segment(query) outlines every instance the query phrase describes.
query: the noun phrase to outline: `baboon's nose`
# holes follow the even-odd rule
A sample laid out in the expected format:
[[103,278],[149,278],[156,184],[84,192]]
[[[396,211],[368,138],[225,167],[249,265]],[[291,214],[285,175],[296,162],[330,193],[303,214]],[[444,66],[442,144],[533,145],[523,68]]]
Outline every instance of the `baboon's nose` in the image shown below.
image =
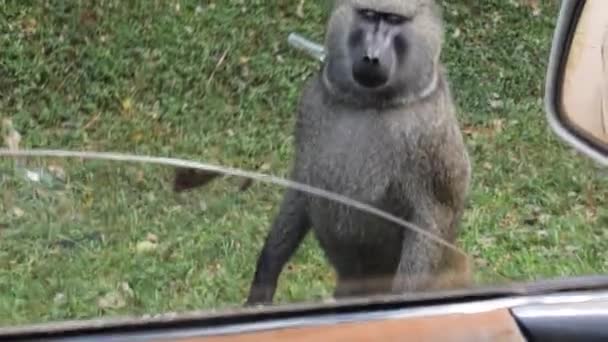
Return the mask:
[[353,64],[353,76],[356,82],[365,87],[370,88],[375,88],[384,85],[388,80],[389,73],[387,68],[382,64],[379,58],[366,55],[358,61]]
[[366,55],[365,57],[364,55],[363,61],[364,63],[374,65],[378,65],[379,63],[379,59],[376,57],[370,57]]

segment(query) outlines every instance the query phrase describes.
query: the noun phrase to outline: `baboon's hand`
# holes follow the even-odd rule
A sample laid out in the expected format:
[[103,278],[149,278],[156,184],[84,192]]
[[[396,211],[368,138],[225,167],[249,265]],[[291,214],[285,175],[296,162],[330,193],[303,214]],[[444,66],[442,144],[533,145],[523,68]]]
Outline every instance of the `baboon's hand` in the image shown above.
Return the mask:
[[262,298],[266,297],[267,298],[269,296],[259,295],[261,294],[255,295],[255,291],[252,291],[251,295],[248,298],[244,304],[245,307],[256,307],[272,305],[272,300],[266,300]]

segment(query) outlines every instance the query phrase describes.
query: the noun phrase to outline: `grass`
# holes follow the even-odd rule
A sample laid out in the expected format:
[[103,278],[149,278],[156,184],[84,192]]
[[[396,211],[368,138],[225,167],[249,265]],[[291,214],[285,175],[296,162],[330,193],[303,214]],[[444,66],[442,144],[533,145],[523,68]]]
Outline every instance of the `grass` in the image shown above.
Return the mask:
[[[287,33],[296,31],[321,42],[327,7],[309,1],[305,2],[303,19],[296,16],[297,1],[81,1],[0,1],[0,117],[10,118],[22,137],[21,146],[30,147],[108,150],[181,157],[248,169],[264,166],[272,174],[286,175],[292,152],[291,129],[296,98],[304,80],[316,70],[316,63],[287,47]],[[239,194],[237,179],[226,179],[184,197],[170,193],[171,170],[165,167],[69,160],[29,160],[66,172],[65,187],[55,189],[28,182],[14,172],[12,159],[1,159],[0,170],[0,325],[238,306],[246,296],[256,258],[281,194],[281,189],[258,183]],[[552,134],[546,124],[541,100],[545,69],[557,5],[546,1],[539,15],[515,1],[489,0],[479,1],[445,0],[446,44],[444,55],[466,140],[474,162],[474,177],[470,203],[464,218],[461,239],[464,248],[477,259],[480,281],[528,280],[571,275],[598,274],[607,272],[608,183],[587,159],[574,154]],[[334,277],[315,241],[309,236],[281,276],[276,300],[282,303],[325,298],[331,294]]]

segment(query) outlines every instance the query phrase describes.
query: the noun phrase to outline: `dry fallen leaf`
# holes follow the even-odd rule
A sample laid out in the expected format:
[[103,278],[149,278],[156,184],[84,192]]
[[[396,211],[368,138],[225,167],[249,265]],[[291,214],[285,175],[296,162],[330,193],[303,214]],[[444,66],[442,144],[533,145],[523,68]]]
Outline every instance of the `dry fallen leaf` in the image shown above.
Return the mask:
[[270,163],[263,163],[259,168],[260,172],[266,173],[266,172],[270,171],[271,167]]
[[52,164],[54,165],[49,165],[47,169],[53,176],[62,181],[65,181],[66,176],[65,174],[65,170],[61,166]]
[[153,243],[158,243],[158,236],[152,233],[148,233],[146,240]]
[[67,299],[65,295],[66,294],[61,293],[57,293],[55,296],[53,301],[55,305],[64,305],[66,302],[67,304]]
[[99,308],[104,309],[118,309],[122,308],[126,306],[126,301],[120,292],[116,291],[113,291],[108,293],[102,297],[98,299],[97,304]]
[[3,119],[2,123],[4,144],[9,148],[7,149],[14,151],[19,149],[19,145],[21,140],[21,136],[18,131],[15,130],[13,126],[12,120],[8,119]]
[[19,218],[23,217],[25,213],[22,209],[18,207],[14,207],[12,211],[13,211],[13,215],[17,218]]
[[296,10],[296,13],[297,17],[302,18],[304,18],[304,8],[305,0],[300,0],[298,6]]
[[144,136],[144,132],[140,131],[135,131],[137,132],[132,133],[130,137],[130,140],[135,143],[139,143],[143,140]]
[[538,16],[542,13],[541,12],[540,0],[522,0],[522,4],[532,10],[532,15],[534,16]]
[[136,246],[136,251],[139,253],[147,253],[156,250],[158,244],[147,240],[139,242]]
[[133,108],[133,102],[131,98],[130,97],[126,97],[126,98],[122,100],[121,105],[123,113],[123,114],[127,114],[131,112]]
[[37,29],[38,25],[37,21],[33,18],[30,18],[22,21],[22,29],[25,34],[30,35],[35,33]]
[[122,282],[120,285],[120,290],[121,290],[123,294],[127,295],[129,297],[134,297],[134,292],[130,286],[127,282]]
[[498,133],[502,132],[504,125],[504,120],[500,119],[496,119],[491,121],[492,127],[496,133]]

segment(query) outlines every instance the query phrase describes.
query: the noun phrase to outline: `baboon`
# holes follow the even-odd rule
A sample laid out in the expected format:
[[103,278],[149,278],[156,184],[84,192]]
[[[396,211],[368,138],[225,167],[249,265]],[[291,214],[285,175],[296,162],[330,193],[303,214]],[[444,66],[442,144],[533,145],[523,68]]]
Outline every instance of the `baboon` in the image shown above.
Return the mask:
[[[455,242],[468,191],[471,174],[470,160],[464,144],[444,68],[439,60],[444,37],[440,7],[432,0],[336,0],[331,11],[325,38],[326,58],[319,72],[308,80],[299,99],[294,133],[295,155],[290,176],[296,181],[337,193],[371,205],[409,221],[450,242]],[[281,271],[311,228],[338,277],[334,298],[405,292],[470,284],[470,273],[468,259],[417,233],[353,208],[295,190],[287,189],[258,259],[246,305],[271,303]]]

